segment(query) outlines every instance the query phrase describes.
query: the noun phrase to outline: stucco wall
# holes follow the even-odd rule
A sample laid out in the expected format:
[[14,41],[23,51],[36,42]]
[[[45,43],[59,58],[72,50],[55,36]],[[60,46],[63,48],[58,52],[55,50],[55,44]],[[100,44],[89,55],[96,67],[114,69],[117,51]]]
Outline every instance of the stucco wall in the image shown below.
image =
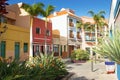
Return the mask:
[[[6,55],[5,53],[6,57],[7,58],[12,56],[13,59],[14,57],[14,52],[15,48],[14,50],[15,42],[19,42],[20,44],[20,59],[22,60],[28,58],[29,52],[29,29],[27,29],[15,26],[7,24],[1,24],[0,26],[2,26],[6,25],[7,27],[7,28],[6,32],[1,35],[0,38],[1,41],[6,41]],[[26,53],[23,52],[23,45],[24,43],[28,43],[28,52]]]
[[51,18],[52,22],[53,31],[54,29],[58,29],[60,31],[60,35],[66,37],[67,37],[67,15],[61,15],[63,16],[59,16]]
[[15,20],[15,25],[18,26],[28,28],[30,27],[30,15],[23,9],[21,7],[23,3],[19,3],[17,4],[12,5],[6,7],[8,8],[6,8],[9,13],[5,15],[7,16],[5,17],[11,18]]

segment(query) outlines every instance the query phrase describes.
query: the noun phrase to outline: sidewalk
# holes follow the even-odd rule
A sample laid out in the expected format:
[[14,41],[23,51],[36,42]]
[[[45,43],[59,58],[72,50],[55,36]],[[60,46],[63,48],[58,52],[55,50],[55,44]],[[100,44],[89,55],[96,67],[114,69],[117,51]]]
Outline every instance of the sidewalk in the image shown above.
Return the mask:
[[95,64],[94,62],[94,66],[93,70],[94,70],[92,73],[91,68],[91,62],[90,61],[85,63],[72,63],[69,61],[65,64],[67,64],[67,70],[70,72],[72,72],[76,74],[72,76],[70,80],[117,80],[116,75],[114,74],[107,74],[106,72],[106,68],[104,62],[98,63]]

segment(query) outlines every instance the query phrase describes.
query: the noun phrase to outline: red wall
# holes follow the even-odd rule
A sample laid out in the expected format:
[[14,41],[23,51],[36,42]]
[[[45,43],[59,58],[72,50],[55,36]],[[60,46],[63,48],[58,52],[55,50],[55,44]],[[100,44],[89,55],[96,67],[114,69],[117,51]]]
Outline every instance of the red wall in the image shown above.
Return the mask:
[[[35,18],[33,20],[33,30],[32,28],[33,32],[33,43],[40,43],[44,44],[45,40],[45,21],[41,19]],[[47,24],[47,29],[50,30],[50,36],[47,36],[47,44],[52,44],[52,24],[53,23],[49,22]],[[36,34],[36,28],[38,28],[38,27],[41,29],[41,33],[40,34]]]

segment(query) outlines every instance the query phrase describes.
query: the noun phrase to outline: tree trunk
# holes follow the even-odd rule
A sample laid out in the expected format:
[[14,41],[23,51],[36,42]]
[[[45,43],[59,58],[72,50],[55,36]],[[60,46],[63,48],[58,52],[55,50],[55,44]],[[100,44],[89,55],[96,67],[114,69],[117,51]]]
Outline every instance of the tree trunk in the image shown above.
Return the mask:
[[82,49],[85,50],[85,32],[83,27],[83,25],[81,29],[82,33]]
[[45,54],[47,54],[47,33],[46,35],[47,27],[47,18],[45,18]]
[[97,36],[98,32],[97,34],[97,23],[95,26],[95,42],[96,46],[98,42]]
[[33,17],[30,17],[30,44],[29,48],[30,50],[29,55],[29,59],[30,61],[33,56],[33,36],[32,31],[33,21]]

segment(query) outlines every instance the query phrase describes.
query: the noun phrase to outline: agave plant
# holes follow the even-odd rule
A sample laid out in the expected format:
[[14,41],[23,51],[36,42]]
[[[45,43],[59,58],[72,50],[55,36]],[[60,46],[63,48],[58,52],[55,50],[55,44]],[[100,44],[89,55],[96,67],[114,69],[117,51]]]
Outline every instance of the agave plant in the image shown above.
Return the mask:
[[107,57],[111,60],[117,62],[115,63],[120,64],[120,32],[118,31],[117,31],[111,36],[113,37],[107,37],[104,41],[103,40],[101,44],[94,49],[95,52],[101,54],[102,56],[106,56]]

